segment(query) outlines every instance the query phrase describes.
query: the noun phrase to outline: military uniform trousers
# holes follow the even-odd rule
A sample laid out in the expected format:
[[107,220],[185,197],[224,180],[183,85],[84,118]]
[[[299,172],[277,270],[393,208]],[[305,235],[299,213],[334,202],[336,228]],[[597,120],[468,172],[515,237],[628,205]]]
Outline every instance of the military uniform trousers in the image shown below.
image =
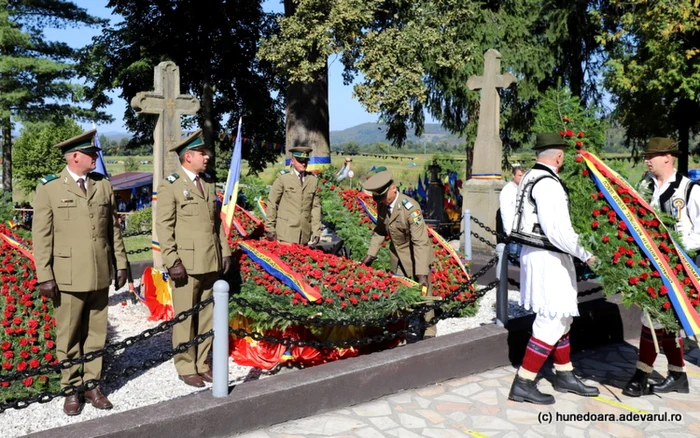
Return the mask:
[[[188,283],[179,288],[175,286],[171,279],[170,283],[174,312],[176,314],[188,310],[200,302],[208,299],[213,296],[213,285],[219,278],[218,272],[204,274],[188,275]],[[200,312],[192,315],[184,321],[173,326],[173,347],[191,340],[196,336],[207,332],[212,329],[213,317],[213,303],[203,308]],[[183,353],[179,353],[174,356],[174,363],[179,375],[189,375],[207,372],[210,368],[206,361],[212,345],[212,336],[200,344],[189,348]]]
[[[58,360],[75,359],[88,353],[100,350],[105,346],[107,332],[108,288],[92,292],[60,292],[60,302],[55,309],[55,315],[57,328],[56,351]],[[61,387],[81,385],[84,381],[101,379],[103,359],[98,358],[82,365],[76,365],[61,371]]]
[[[435,337],[437,334],[437,328],[435,324],[433,325],[428,325],[423,333],[423,337]],[[424,298],[425,301],[436,301],[440,300],[440,297],[432,297],[432,286],[431,284],[426,295]],[[433,319],[436,315],[436,310],[431,310],[426,312],[424,316],[424,320],[426,323]],[[402,276],[407,277],[399,263],[398,266],[394,269],[394,273]],[[437,309],[438,314],[442,312],[441,309]]]

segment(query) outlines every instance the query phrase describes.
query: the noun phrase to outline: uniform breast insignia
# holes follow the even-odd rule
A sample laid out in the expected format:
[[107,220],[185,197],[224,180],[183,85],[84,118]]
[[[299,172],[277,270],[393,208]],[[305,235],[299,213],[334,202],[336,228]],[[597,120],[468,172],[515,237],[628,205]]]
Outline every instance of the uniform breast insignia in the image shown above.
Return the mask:
[[415,211],[411,213],[410,214],[410,219],[416,224],[420,224],[422,221],[421,211]]
[[284,169],[280,171],[279,174],[282,175],[288,174],[289,172],[290,171]]
[[174,173],[165,178],[165,179],[172,184],[173,183],[179,178],[179,175],[176,173]]
[[59,178],[59,176],[55,174],[50,174],[40,179],[40,183],[43,185],[44,185],[51,181],[55,180]]
[[189,190],[188,189],[184,189],[183,192],[184,197],[188,200],[191,200],[192,198]]
[[405,199],[402,201],[402,205],[403,205],[405,209],[409,210],[413,208],[413,204],[407,199]]

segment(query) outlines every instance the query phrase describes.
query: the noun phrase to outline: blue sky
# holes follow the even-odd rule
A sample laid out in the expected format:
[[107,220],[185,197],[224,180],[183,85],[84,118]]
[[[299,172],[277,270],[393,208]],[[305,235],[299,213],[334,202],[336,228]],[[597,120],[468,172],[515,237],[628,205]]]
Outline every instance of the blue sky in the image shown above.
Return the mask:
[[[342,130],[365,122],[376,122],[379,117],[375,114],[368,114],[357,100],[352,97],[352,86],[344,86],[342,79],[342,64],[339,59],[330,58],[329,63],[329,94],[330,130]],[[81,47],[90,43],[92,37],[98,34],[101,30],[85,27],[64,29],[46,29],[45,34],[49,40],[63,41],[74,47]],[[125,132],[122,118],[127,102],[119,97],[117,92],[111,94],[114,103],[106,108],[106,112],[113,116],[115,121],[108,124],[98,124],[98,130],[103,133],[112,131]],[[105,18],[110,18],[114,22],[119,22],[119,17],[111,15],[111,10],[106,7],[108,0],[72,0],[79,6],[86,9],[92,15]],[[263,6],[265,10],[282,12],[283,8],[280,0],[266,0]],[[88,130],[93,126],[89,123],[84,123],[83,127]]]

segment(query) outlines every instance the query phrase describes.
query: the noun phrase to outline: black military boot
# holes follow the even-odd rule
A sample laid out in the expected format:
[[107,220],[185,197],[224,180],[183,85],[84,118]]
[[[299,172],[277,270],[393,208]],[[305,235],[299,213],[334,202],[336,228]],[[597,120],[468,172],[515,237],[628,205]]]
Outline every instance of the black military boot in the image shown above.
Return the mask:
[[573,371],[556,371],[555,378],[554,389],[559,392],[568,392],[587,397],[599,396],[599,391],[596,387],[585,385],[578,377],[574,375]]
[[686,372],[670,371],[668,375],[661,383],[650,385],[649,390],[652,393],[665,393],[676,392],[685,394],[689,393],[689,384]]
[[541,393],[537,387],[534,380],[528,380],[516,375],[511,387],[509,395],[509,399],[514,401],[521,402],[527,401],[536,404],[554,404],[555,400],[553,396]]
[[622,392],[625,395],[631,397],[638,397],[650,394],[648,383],[648,378],[650,373],[647,373],[637,368],[634,374],[628,383],[627,383]]

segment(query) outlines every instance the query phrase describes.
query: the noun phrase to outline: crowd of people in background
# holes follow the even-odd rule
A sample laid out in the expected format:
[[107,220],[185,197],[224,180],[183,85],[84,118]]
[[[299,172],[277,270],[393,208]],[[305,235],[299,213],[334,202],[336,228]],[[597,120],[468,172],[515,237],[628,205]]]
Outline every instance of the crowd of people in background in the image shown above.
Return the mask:
[[152,197],[150,193],[143,192],[143,193],[136,195],[136,196],[132,193],[129,199],[125,199],[120,196],[116,196],[117,210],[119,212],[131,212],[140,210],[151,206]]

